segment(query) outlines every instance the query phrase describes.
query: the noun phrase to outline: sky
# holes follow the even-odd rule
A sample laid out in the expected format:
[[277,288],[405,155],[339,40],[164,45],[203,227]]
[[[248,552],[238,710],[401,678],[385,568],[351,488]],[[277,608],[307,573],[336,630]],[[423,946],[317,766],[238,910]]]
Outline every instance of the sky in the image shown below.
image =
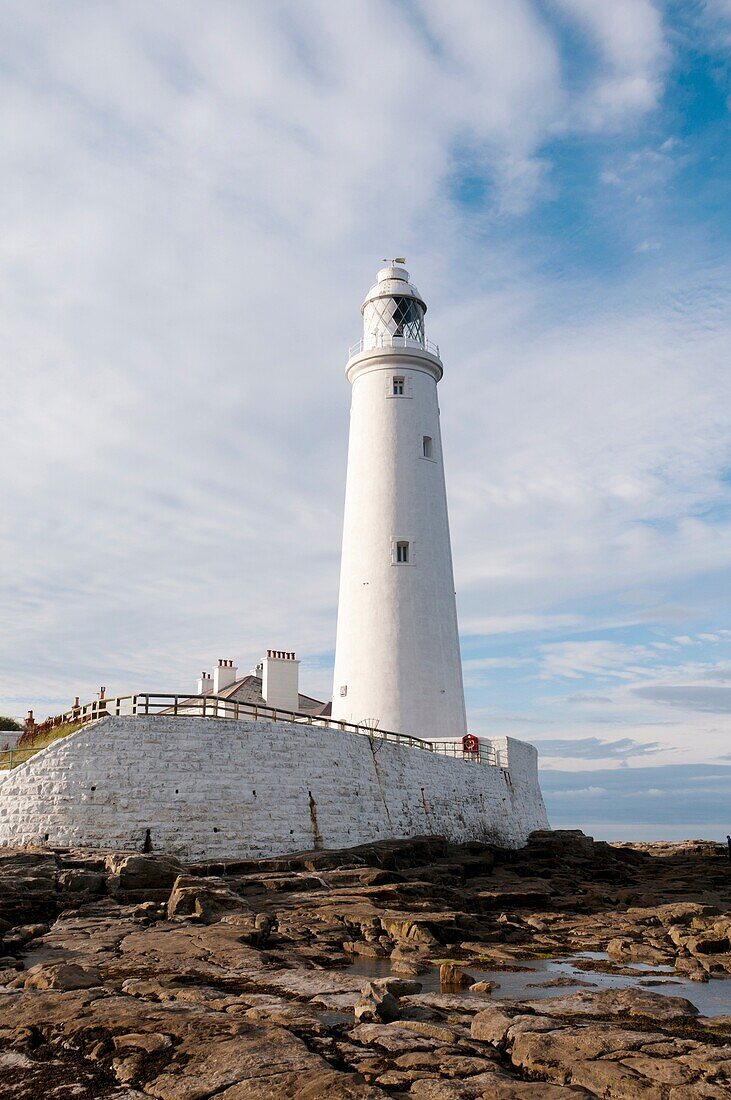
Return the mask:
[[0,714],[55,713],[97,692],[184,691],[221,656],[247,670],[268,647],[298,651],[304,690],[330,698],[348,423],[347,347],[360,337],[360,303],[383,257],[402,255],[428,304],[427,335],[440,345],[445,366],[440,402],[468,711],[473,732],[521,737],[538,746],[551,823],[615,839],[718,835],[731,831],[731,381],[730,356],[731,0],[348,0],[232,0],[95,3],[91,0],[7,0],[0,10],[0,443]]

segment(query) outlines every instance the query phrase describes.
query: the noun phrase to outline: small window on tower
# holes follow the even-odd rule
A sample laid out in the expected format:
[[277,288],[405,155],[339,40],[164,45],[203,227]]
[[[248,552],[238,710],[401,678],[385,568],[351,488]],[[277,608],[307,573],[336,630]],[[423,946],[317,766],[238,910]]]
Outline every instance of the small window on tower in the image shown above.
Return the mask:
[[423,457],[431,459],[433,458],[433,441],[432,437],[424,435],[423,438],[422,448],[423,452]]
[[393,377],[392,382],[392,394],[397,397],[404,396],[405,388],[405,377]]
[[396,545],[396,562],[399,564],[408,564],[409,560],[409,541],[398,541]]

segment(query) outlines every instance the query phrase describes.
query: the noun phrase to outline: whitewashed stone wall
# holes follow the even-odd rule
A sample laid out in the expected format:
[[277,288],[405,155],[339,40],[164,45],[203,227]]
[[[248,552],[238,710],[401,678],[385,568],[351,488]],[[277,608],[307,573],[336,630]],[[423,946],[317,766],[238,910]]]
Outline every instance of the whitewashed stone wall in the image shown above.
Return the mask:
[[147,718],[105,718],[52,745],[0,779],[0,846],[41,845],[141,849],[148,829],[153,850],[170,852],[186,860],[264,857],[321,847],[336,848],[389,838],[440,833],[455,841],[481,839],[513,848],[522,845],[531,831],[548,825],[537,777],[537,752],[532,746],[509,738],[494,741],[509,769],[470,763],[417,749],[403,748],[340,731],[281,723],[156,716]]

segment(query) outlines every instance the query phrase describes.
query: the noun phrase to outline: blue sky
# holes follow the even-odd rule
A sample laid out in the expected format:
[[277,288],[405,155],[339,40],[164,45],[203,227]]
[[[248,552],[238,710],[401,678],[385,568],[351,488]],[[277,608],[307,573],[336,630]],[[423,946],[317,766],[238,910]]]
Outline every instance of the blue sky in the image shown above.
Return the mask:
[[681,828],[725,835],[731,719],[731,386],[729,369],[731,8],[730,0],[458,0],[233,2],[104,5],[38,2],[5,4],[0,14],[0,216],[2,371],[0,502],[0,713],[49,712],[96,691],[183,690],[220,655],[249,668],[267,647],[298,649],[306,689],[329,697],[349,400],[343,369],[348,345],[359,336],[359,304],[383,255],[403,255],[429,305],[428,333],[441,347],[446,367],[440,395],[468,706],[473,730],[528,738],[540,748],[551,820],[611,835],[668,835]]

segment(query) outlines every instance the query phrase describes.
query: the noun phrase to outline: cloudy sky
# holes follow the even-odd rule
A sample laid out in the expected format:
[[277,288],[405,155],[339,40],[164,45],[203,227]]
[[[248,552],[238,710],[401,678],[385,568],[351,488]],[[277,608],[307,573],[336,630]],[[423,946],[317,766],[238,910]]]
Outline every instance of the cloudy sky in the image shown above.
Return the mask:
[[383,256],[402,255],[429,304],[428,330],[445,357],[441,405],[468,704],[474,731],[524,737],[539,745],[553,824],[590,824],[598,835],[670,835],[673,829],[725,835],[731,780],[731,366],[729,362],[731,2],[724,0],[324,0],[164,0],[101,4],[88,0],[7,0],[0,11],[0,314],[2,394],[0,405],[0,713],[54,712],[97,691],[183,690],[220,655],[248,668],[268,645],[299,651],[305,689],[329,698],[348,421],[347,346],[359,337],[359,304]]

